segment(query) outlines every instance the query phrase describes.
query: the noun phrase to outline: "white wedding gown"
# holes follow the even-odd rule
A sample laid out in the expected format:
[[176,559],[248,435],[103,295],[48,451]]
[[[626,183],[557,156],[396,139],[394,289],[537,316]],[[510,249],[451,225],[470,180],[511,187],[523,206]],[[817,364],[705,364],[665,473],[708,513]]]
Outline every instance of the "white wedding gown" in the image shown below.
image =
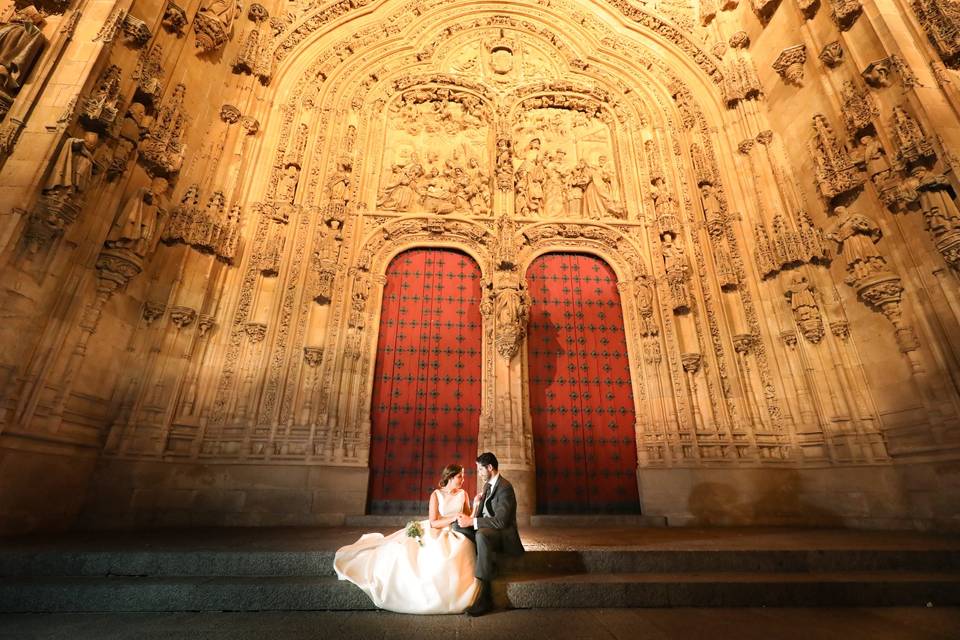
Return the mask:
[[[340,548],[335,555],[334,566],[339,579],[351,581],[363,590],[378,608],[401,613],[420,614],[442,614],[462,612],[473,603],[481,587],[474,575],[476,557],[475,546],[469,539],[447,527],[440,529],[430,528],[428,519],[420,522],[423,532],[422,547],[416,539],[408,537],[404,528],[385,537],[378,533],[365,534],[356,543]],[[445,516],[459,513],[463,510],[466,493],[462,490],[451,495],[436,490],[440,515]]]

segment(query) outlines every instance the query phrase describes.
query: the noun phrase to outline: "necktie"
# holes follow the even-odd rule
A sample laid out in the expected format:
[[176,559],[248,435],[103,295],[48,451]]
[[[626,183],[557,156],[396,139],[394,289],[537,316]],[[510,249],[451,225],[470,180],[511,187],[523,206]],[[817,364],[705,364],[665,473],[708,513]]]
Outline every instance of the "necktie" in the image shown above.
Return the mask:
[[491,492],[491,483],[487,482],[485,485],[483,495],[480,506],[479,516],[485,516],[486,508],[486,504]]

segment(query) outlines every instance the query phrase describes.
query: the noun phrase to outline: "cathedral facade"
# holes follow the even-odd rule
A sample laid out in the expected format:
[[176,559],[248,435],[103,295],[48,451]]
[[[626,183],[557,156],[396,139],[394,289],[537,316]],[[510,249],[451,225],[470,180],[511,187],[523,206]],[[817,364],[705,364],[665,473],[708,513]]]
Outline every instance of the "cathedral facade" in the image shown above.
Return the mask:
[[521,515],[632,513],[665,516],[670,524],[791,524],[940,529],[960,526],[960,77],[960,12],[949,0],[302,0],[242,4],[237,0],[16,0],[0,17],[0,533],[94,526],[339,524],[350,515],[417,513],[446,463],[471,465],[478,451],[494,451],[519,493]]

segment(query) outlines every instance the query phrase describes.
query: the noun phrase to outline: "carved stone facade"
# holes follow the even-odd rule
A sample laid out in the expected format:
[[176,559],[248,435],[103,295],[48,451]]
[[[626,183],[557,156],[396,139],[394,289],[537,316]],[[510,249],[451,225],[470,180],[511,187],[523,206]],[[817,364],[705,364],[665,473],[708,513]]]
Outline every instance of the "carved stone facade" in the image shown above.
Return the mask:
[[[958,166],[960,94],[947,66],[955,65],[956,15],[935,0],[912,5],[928,40],[887,41],[880,34],[918,34],[901,15],[866,10],[858,0],[787,3],[777,1],[636,3],[619,0],[541,0],[509,4],[483,0],[353,0],[240,4],[230,0],[135,2],[93,12],[0,11],[0,309],[0,461],[0,531],[174,523],[178,517],[208,524],[315,524],[365,512],[379,331],[387,266],[407,248],[433,247],[460,251],[479,266],[482,367],[478,449],[493,449],[518,490],[522,516],[532,512],[537,478],[528,373],[529,266],[546,252],[589,253],[607,262],[615,274],[627,340],[642,510],[677,523],[813,523],[936,528],[954,527],[960,486],[936,469],[960,463],[960,276],[960,224]],[[728,484],[744,494],[697,511],[698,487],[711,481]],[[762,488],[787,482],[812,487],[783,512]],[[185,490],[191,497],[176,514],[157,507]]]

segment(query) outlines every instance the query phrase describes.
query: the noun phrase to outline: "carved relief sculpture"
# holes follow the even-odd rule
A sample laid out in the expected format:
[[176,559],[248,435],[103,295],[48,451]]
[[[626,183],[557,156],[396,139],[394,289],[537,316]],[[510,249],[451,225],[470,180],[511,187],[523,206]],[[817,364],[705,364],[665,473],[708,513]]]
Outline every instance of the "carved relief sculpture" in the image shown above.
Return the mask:
[[935,153],[932,142],[927,137],[914,118],[901,106],[896,106],[893,110],[892,125],[897,144],[898,151],[897,156],[898,161],[901,165],[906,166],[935,157]]
[[6,115],[20,89],[27,80],[32,69],[46,44],[46,39],[40,31],[45,22],[44,18],[34,6],[30,5],[16,12],[8,23],[0,24],[0,120]]
[[814,289],[805,276],[799,275],[794,275],[784,294],[791,307],[797,326],[805,339],[814,344],[819,343],[824,335],[824,328],[818,306],[814,297]]
[[933,175],[922,164],[914,168],[913,174],[918,181],[919,199],[927,230],[930,234],[938,250],[949,265],[955,269],[960,269],[960,215],[951,184],[944,175]]
[[240,3],[236,0],[205,0],[195,16],[193,25],[196,36],[195,45],[202,52],[206,53],[223,47],[232,35],[234,22],[240,11]]
[[841,92],[843,100],[843,113],[848,133],[854,137],[864,129],[871,125],[873,119],[880,114],[877,106],[869,92],[859,90],[851,80],[845,80],[842,86]]
[[156,245],[163,224],[165,199],[168,183],[164,177],[156,177],[148,187],[141,187],[126,203],[113,223],[104,246],[111,248],[126,249],[142,258],[147,257]]
[[903,352],[915,350],[918,346],[913,329],[904,322],[901,304],[902,285],[900,277],[891,270],[885,258],[875,245],[882,237],[881,229],[874,222],[862,214],[849,212],[846,207],[838,206],[834,210],[837,221],[827,233],[827,238],[835,241],[839,249],[838,257],[845,266],[846,274],[844,281],[855,290],[858,296],[867,305],[881,312],[893,324],[898,345]]
[[668,288],[670,293],[671,306],[675,313],[683,313],[689,310],[690,304],[690,293],[688,283],[690,276],[690,267],[683,246],[675,233],[668,231],[661,234],[661,249]]
[[960,14],[955,3],[950,0],[914,0],[912,4],[920,23],[945,64],[951,68],[957,68],[960,57]]
[[140,155],[148,167],[161,174],[166,175],[179,171],[185,152],[182,142],[187,118],[183,112],[183,101],[186,87],[182,84],[178,84],[170,97],[159,109],[144,140],[140,144]]
[[526,335],[531,301],[525,284],[519,281],[517,273],[513,271],[505,272],[499,271],[495,273],[493,289],[496,336],[495,340],[497,352],[505,359],[509,361],[516,355]]
[[811,146],[817,169],[816,177],[821,194],[829,200],[859,188],[863,183],[864,177],[851,158],[845,146],[835,136],[825,116],[817,113],[813,118],[814,136]]
[[789,47],[781,52],[772,64],[773,69],[778,73],[785,82],[798,86],[802,85],[804,73],[803,65],[806,61],[806,49],[804,44]]

